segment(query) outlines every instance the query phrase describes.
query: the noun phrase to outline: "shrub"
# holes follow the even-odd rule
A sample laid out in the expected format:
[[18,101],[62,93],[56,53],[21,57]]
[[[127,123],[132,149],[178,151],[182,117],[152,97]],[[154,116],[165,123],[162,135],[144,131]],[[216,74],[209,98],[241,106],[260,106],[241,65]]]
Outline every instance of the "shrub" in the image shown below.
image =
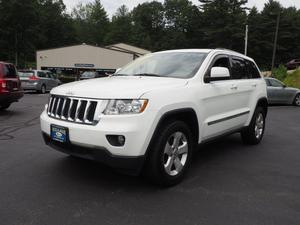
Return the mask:
[[287,76],[287,68],[283,65],[282,64],[277,68],[273,69],[272,73],[274,77],[275,78],[281,81],[285,81],[284,80]]
[[299,69],[297,70],[296,70],[292,73],[287,75],[285,79],[284,78],[284,82],[287,86],[291,87],[300,88],[300,69]]

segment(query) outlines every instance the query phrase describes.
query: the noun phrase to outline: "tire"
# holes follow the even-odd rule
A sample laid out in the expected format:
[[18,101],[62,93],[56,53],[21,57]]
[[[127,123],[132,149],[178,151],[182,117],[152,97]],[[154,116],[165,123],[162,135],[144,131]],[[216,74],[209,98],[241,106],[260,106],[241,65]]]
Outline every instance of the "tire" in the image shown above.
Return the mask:
[[297,94],[294,100],[293,104],[296,106],[300,107],[300,94]]
[[172,186],[179,183],[184,177],[188,168],[189,168],[195,143],[192,133],[188,125],[181,121],[174,121],[164,125],[161,129],[160,134],[155,137],[153,146],[149,148],[149,153],[146,164],[146,171],[149,178],[155,183],[164,186]]
[[5,110],[9,108],[11,104],[3,104],[5,105],[0,105],[0,111]]
[[44,94],[46,93],[46,85],[43,84],[41,87],[41,91],[40,89],[39,93]]
[[260,143],[263,137],[265,129],[265,122],[266,114],[265,110],[261,107],[257,107],[255,111],[252,119],[249,126],[242,131],[241,133],[241,137],[244,144],[252,145],[256,145]]

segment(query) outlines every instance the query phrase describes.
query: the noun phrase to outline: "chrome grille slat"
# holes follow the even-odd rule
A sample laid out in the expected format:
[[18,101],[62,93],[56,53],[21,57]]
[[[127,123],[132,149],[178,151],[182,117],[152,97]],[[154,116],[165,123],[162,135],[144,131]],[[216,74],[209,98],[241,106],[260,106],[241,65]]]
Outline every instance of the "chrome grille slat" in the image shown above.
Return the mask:
[[58,98],[58,101],[55,112],[55,117],[58,118],[59,118],[58,112],[61,101],[61,98]]
[[71,110],[73,107],[74,100],[72,98],[71,100],[68,113],[68,119],[69,121],[73,121],[71,117],[70,118],[71,114]]
[[101,105],[103,101],[99,100],[80,98],[64,96],[51,95],[49,101],[49,106],[47,112],[48,116],[52,118],[69,122],[84,124],[90,125],[94,125],[98,123],[100,119],[100,115],[103,112],[98,110],[103,108]]
[[61,114],[61,119],[65,119],[64,115],[65,107],[67,100],[67,98],[64,98],[63,107],[62,105]]
[[78,102],[75,114],[75,121],[77,122],[81,122],[81,121],[78,117],[81,105],[82,105],[82,100],[78,100]]
[[86,107],[84,114],[84,118],[83,119],[84,123],[86,123],[91,124],[92,122],[93,121],[89,121],[87,118],[88,112],[90,108],[91,104],[91,101],[88,101]]

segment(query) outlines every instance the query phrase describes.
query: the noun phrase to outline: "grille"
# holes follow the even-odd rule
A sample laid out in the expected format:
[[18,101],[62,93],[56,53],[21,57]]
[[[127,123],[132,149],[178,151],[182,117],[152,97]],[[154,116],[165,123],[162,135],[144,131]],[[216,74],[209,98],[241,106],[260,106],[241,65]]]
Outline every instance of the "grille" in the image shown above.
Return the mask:
[[50,98],[47,111],[49,117],[50,117],[71,122],[91,125],[95,125],[99,121],[99,117],[102,112],[100,112],[101,100],[94,100],[77,98],[61,96],[53,96],[53,94]]

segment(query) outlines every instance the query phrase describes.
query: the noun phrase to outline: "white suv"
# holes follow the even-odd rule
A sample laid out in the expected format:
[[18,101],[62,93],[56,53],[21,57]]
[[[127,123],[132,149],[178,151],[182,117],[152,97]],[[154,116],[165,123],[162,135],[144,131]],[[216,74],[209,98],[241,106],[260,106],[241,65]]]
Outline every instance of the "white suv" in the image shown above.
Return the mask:
[[139,173],[143,170],[155,181],[164,185],[174,185],[182,179],[188,168],[194,151],[199,144],[227,134],[240,132],[243,142],[247,144],[258,144],[263,137],[267,112],[267,101],[266,84],[253,60],[241,54],[229,50],[221,49],[212,50],[201,49],[199,50],[176,50],[153,53],[138,59],[121,69],[115,74],[109,77],[71,83],[60,86],[52,90],[49,102],[41,116],[41,128],[46,144],[58,150],[74,156],[95,160],[121,170]]

